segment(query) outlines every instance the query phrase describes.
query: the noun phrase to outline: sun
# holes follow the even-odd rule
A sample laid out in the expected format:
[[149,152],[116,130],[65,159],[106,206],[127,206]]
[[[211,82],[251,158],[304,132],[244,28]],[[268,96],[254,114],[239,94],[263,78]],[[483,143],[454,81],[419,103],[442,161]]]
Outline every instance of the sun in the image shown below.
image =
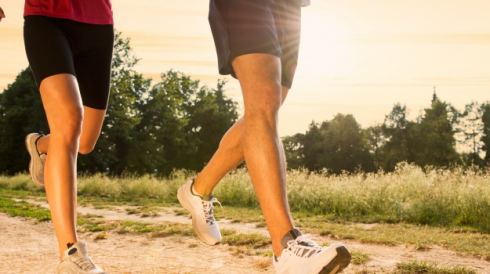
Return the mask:
[[302,12],[302,16],[301,39],[298,70],[298,74],[305,76],[335,78],[344,77],[349,71],[350,58],[348,52],[352,48],[348,40],[350,32],[349,30],[338,16],[332,16],[326,13],[319,7],[318,9],[310,8],[304,8]]

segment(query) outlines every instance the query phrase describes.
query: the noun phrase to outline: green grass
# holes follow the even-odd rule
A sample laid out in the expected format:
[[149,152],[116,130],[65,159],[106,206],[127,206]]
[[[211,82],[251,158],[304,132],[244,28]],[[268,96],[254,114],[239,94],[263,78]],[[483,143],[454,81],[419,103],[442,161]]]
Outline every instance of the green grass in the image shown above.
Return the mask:
[[[311,216],[321,215],[346,221],[369,223],[409,223],[423,225],[454,227],[469,227],[490,234],[490,170],[475,171],[465,171],[459,167],[451,170],[426,168],[426,172],[419,167],[401,163],[393,173],[384,173],[368,174],[362,173],[349,175],[311,174],[304,171],[289,171],[288,176],[288,198],[293,212],[308,212]],[[150,176],[114,178],[101,175],[80,176],[78,190],[80,204],[102,205],[117,204],[156,206],[177,204],[176,191],[192,174],[182,171],[177,171],[168,178],[161,179]],[[244,169],[239,169],[226,176],[213,193],[224,206],[230,206],[254,209],[259,207],[248,175]],[[12,177],[0,176],[0,196],[7,197],[44,196],[43,191],[36,188],[25,173]]]
[[352,258],[352,264],[357,265],[365,264],[365,263],[369,261],[369,255],[360,251],[353,251],[351,252]]
[[[107,238],[107,232],[112,232],[120,234],[148,234],[149,238],[162,237],[166,237],[175,235],[190,236],[195,236],[191,225],[185,224],[166,222],[162,222],[155,224],[125,220],[110,221],[102,219],[100,215],[88,214],[84,215],[80,214],[77,221],[77,228],[78,232],[102,232],[96,235],[96,239],[99,240]],[[38,221],[49,221],[51,218],[49,210],[26,202],[17,202],[13,200],[5,198],[0,198],[0,211],[5,212],[11,216],[18,216],[31,219],[35,219]],[[270,238],[259,234],[245,234],[239,233],[234,230],[227,230],[222,230],[223,238],[223,243],[233,246],[244,246],[254,249],[266,246],[270,244]]]
[[261,223],[266,224],[260,207],[249,208],[243,207],[238,207],[229,205],[223,208],[219,207],[215,207],[215,217],[218,219],[228,219],[235,223],[256,223],[260,225]]
[[[478,172],[466,172],[461,169],[446,170],[430,169],[424,171],[416,166],[401,164],[394,173],[361,174],[347,175],[309,174],[303,171],[292,171],[288,173],[288,198],[293,212],[307,212],[312,215],[329,215],[347,221],[370,223],[378,222],[391,223],[407,223],[436,226],[463,227],[470,227],[483,232],[490,232],[490,173]],[[184,172],[178,172],[166,179],[159,179],[149,176],[138,178],[110,178],[98,175],[80,179],[79,192],[83,200],[87,197],[103,197],[106,201],[151,204],[155,202],[171,204],[177,203],[175,195],[178,188],[190,175]],[[235,207],[257,209],[259,206],[248,175],[243,169],[233,172],[224,178],[215,190],[215,194],[224,206],[231,205]]]
[[43,192],[43,190],[39,189],[32,181],[29,174],[19,174],[15,176],[0,176],[0,189],[8,189],[14,191],[40,192]]
[[447,249],[456,251],[462,254],[475,256],[483,259],[490,260],[490,235],[469,230],[466,231],[440,227],[436,227],[408,224],[382,224],[370,225],[354,223],[339,223],[322,221],[321,218],[310,217],[310,219],[304,220],[299,227],[306,232],[328,236],[341,240],[344,239],[352,239],[363,243],[376,244],[380,244],[392,246],[399,245],[411,245],[417,250],[425,250],[429,249],[433,246],[439,246]]
[[253,248],[257,248],[266,246],[272,243],[271,242],[270,238],[256,233],[246,234],[238,233],[234,230],[225,229],[221,229],[222,237],[222,243],[227,244],[233,246],[248,246]]
[[139,206],[141,207],[136,207],[126,208],[127,215],[128,214],[133,215],[131,214],[137,215],[141,217],[156,217],[160,215],[157,213],[163,209],[161,207],[151,206]]
[[11,199],[5,198],[0,197],[0,212],[4,212],[13,217],[17,216],[36,220],[37,222],[50,221],[51,217],[49,210],[48,210],[36,205],[30,204],[26,202],[17,202]]
[[[427,250],[434,246],[440,246],[450,250],[454,250],[464,255],[470,255],[490,260],[490,235],[470,230],[441,228],[408,224],[378,224],[370,225],[345,222],[333,222],[318,216],[307,217],[301,216],[294,221],[305,233],[312,233],[335,238],[339,240],[346,239],[352,239],[363,243],[391,245],[413,245],[416,250]],[[149,237],[164,237],[174,234],[187,236],[194,235],[191,226],[171,223],[151,224],[141,222],[125,221],[106,221],[99,215],[87,214],[89,215],[79,215],[77,225],[79,232],[101,232],[112,231],[118,233],[150,233]],[[50,215],[47,209],[24,202],[16,202],[10,199],[0,198],[0,211],[6,212],[12,216],[21,216],[27,218],[33,218],[39,221],[50,221]],[[262,247],[270,244],[270,238],[257,234],[240,234],[233,230],[222,230],[223,242],[233,246],[248,246],[252,248]],[[259,209],[243,211],[245,213],[239,221],[254,219],[253,216],[260,213]],[[226,207],[226,213],[233,212],[235,217],[239,217],[238,212],[242,211],[240,208],[234,208]],[[363,254],[354,255],[354,260],[360,263],[365,259]]]
[[304,172],[290,172],[288,179],[288,197],[293,211],[305,211],[318,215],[334,215],[344,220],[369,223],[376,222],[396,223],[401,222],[439,226],[470,226],[485,232],[490,232],[490,182],[490,175],[483,173],[466,173],[458,168],[451,171],[443,170],[429,170],[425,172],[416,166],[406,165],[400,165],[393,173],[361,174],[332,176],[309,175]]
[[426,262],[412,262],[408,263],[398,263],[397,268],[396,274],[455,274],[475,274],[478,273],[474,270],[463,267],[457,267],[453,268],[449,267],[438,267],[437,264]]
[[141,222],[126,220],[118,220],[110,221],[87,215],[79,215],[77,222],[77,232],[112,232],[120,234],[148,234],[148,237],[165,237],[173,235],[191,236],[195,236],[191,225],[167,222],[161,222],[156,224],[152,223]]
[[[393,173],[366,174],[362,173],[349,175],[311,174],[304,171],[289,171],[288,176],[288,197],[296,225],[304,231],[329,236],[340,239],[354,239],[360,242],[391,245],[408,244],[419,250],[426,250],[436,245],[465,254],[473,255],[490,260],[490,170],[468,171],[458,168],[448,170],[427,168],[425,171],[418,167],[401,163]],[[79,204],[99,208],[109,208],[120,205],[134,206],[127,213],[151,217],[165,206],[177,206],[176,192],[183,182],[194,175],[180,170],[168,178],[161,179],[150,176],[115,178],[100,175],[80,176],[78,190]],[[213,192],[225,208],[216,207],[216,217],[229,219],[234,222],[255,223],[257,227],[264,227],[264,220],[246,170],[240,169],[226,176]],[[20,174],[12,177],[0,176],[0,197],[15,198],[45,199],[45,193],[34,185],[27,174]],[[124,225],[100,223],[94,218],[89,218],[83,227],[89,231],[102,231]],[[189,215],[186,211],[176,209],[176,215]],[[139,229],[130,225],[120,231]],[[8,208],[12,206],[6,205],[2,208]]]

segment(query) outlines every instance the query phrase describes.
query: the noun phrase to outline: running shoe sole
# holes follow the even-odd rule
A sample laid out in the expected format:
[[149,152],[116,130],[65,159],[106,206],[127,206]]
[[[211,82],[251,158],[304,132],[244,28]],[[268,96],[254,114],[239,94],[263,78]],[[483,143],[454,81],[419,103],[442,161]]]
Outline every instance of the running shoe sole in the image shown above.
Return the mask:
[[339,245],[336,249],[337,254],[334,259],[319,272],[319,274],[334,274],[339,273],[349,265],[351,260],[351,255],[350,253],[345,246],[338,244]]
[[26,148],[30,155],[29,171],[32,181],[40,188],[44,188],[44,181],[39,181],[37,177],[34,175],[34,171],[35,171],[45,167],[44,166],[41,160],[34,141],[30,139],[35,138],[34,135],[41,137],[42,136],[36,133],[31,133],[26,136],[25,141]]

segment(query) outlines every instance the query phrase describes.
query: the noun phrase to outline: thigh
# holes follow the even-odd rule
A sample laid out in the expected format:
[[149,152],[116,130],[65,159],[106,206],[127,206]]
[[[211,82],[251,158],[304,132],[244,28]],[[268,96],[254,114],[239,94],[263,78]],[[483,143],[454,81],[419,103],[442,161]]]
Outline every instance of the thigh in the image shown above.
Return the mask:
[[218,57],[219,69],[221,74],[230,74],[236,78],[236,73],[232,64],[233,61],[236,57],[248,54],[260,53],[281,56],[281,50],[277,38],[278,35],[276,29],[273,12],[275,8],[275,1],[271,0],[210,0],[209,19]]
[[240,56],[234,59],[233,66],[239,80],[244,100],[245,110],[245,115],[260,115],[265,112],[276,112],[279,108],[282,102],[282,90],[280,82],[281,77],[280,74],[281,70],[279,57],[268,54],[249,54]]
[[79,38],[80,43],[79,48],[85,49],[77,53],[74,58],[74,64],[83,104],[86,107],[99,110],[103,110],[107,109],[110,88],[111,70],[114,39],[114,30],[112,25],[93,25],[80,23],[81,27],[81,35]]
[[81,121],[83,110],[77,82],[75,75],[75,71],[71,43],[69,35],[63,27],[63,20],[41,16],[26,16],[24,26],[24,38],[26,51],[30,66],[40,90],[43,104],[51,131],[62,129],[73,121]]
[[68,74],[75,75],[75,71],[72,52],[69,39],[63,29],[56,23],[56,19],[42,16],[26,16],[24,24],[24,38],[25,48],[29,64],[36,80],[38,87],[40,87],[43,80],[48,77],[59,74]]
[[81,124],[83,117],[83,109],[76,79],[72,74],[57,74],[48,77],[43,80],[40,87],[40,91],[44,109],[45,109],[51,135],[55,132],[61,132],[79,127],[81,128]]

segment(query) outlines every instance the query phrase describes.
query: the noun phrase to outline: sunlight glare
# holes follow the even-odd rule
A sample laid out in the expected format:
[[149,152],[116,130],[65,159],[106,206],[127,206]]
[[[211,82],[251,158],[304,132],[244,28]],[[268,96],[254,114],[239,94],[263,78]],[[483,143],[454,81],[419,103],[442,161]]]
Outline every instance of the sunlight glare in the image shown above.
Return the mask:
[[346,39],[348,36],[348,29],[345,28],[337,16],[330,14],[326,15],[317,11],[319,10],[305,8],[302,14],[302,32],[298,70],[298,76],[312,78],[320,78],[324,81],[328,81],[328,79],[341,78],[345,77],[349,70],[349,60],[347,52],[348,47]]

